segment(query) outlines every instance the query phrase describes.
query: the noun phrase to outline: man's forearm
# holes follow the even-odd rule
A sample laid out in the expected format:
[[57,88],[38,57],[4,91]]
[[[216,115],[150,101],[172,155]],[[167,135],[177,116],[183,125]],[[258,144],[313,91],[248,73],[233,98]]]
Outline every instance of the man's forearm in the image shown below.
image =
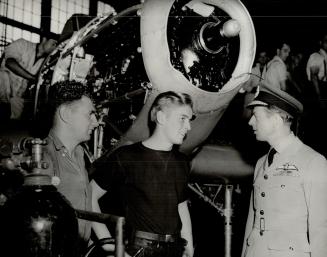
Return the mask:
[[184,256],[191,257],[193,256],[194,252],[193,242],[192,227],[191,219],[187,203],[187,201],[184,202],[179,204],[178,208],[180,217],[182,222],[181,236],[186,240],[187,240],[187,244],[185,247],[185,251]]
[[[106,224],[97,222],[92,222],[92,228],[95,234],[97,239],[110,238],[111,236],[111,235],[108,228],[107,228]],[[92,205],[92,211],[96,212],[101,213],[101,211],[97,199],[95,202],[93,198]],[[114,251],[114,245],[110,244],[112,245],[105,245],[105,250],[108,251]]]
[[[91,201],[92,207],[92,211],[94,212],[101,213],[101,211],[99,203],[99,199],[104,195],[106,191],[102,190],[94,180],[91,180],[90,184],[92,189],[92,203]],[[94,222],[92,222],[92,227],[98,239],[106,238],[107,237],[111,237],[110,233],[106,225],[102,223]]]
[[26,79],[30,81],[34,81],[36,80],[36,76],[30,73],[22,67],[21,66],[16,60],[12,58],[8,58],[6,61],[6,67],[11,71],[17,75]]

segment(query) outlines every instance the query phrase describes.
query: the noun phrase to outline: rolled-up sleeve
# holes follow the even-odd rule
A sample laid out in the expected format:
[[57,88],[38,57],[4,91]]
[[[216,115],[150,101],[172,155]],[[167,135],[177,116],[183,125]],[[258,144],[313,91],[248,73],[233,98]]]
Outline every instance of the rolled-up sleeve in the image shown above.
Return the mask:
[[27,50],[27,42],[23,39],[19,39],[9,44],[5,49],[5,58],[7,59],[12,58],[16,60],[16,61],[20,63],[22,60],[22,53],[25,53]]

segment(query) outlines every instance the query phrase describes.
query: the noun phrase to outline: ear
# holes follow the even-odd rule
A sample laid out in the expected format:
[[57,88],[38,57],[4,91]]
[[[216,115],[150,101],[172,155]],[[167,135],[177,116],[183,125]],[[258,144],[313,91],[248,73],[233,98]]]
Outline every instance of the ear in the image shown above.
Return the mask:
[[284,120],[283,119],[278,113],[274,113],[274,118],[275,124],[279,127],[283,125],[284,124]]
[[158,125],[159,124],[164,124],[164,123],[166,120],[166,114],[161,110],[157,112],[157,117],[156,117]]
[[68,123],[70,114],[70,110],[71,111],[69,107],[65,105],[61,105],[60,107],[59,105],[58,112],[59,118],[62,122],[67,123]]

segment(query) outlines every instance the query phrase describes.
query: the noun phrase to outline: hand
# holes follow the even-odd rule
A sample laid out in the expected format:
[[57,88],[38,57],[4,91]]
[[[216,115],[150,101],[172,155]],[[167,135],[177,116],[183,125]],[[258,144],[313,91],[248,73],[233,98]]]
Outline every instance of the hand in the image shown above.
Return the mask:
[[31,75],[31,76],[29,80],[29,84],[36,84],[38,77],[37,75]]
[[[102,244],[102,248],[106,253],[106,257],[113,257],[115,254],[114,249],[115,251],[115,245],[113,244],[104,244],[103,246]],[[125,252],[124,256],[127,257],[131,257],[126,251]]]
[[115,249],[115,245],[113,244],[106,244],[102,245],[102,248],[104,251],[109,253],[109,252],[113,253]]
[[194,250],[189,249],[185,249],[183,254],[182,257],[193,257],[194,253]]
[[29,79],[27,87],[28,90],[32,90],[37,84],[38,80],[38,76],[34,75],[30,78],[32,79]]

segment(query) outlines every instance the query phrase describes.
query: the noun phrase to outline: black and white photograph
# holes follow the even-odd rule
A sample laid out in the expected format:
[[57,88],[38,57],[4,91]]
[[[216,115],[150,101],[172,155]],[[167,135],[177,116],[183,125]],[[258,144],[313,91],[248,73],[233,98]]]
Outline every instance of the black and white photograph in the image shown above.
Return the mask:
[[0,256],[7,257],[309,257],[327,257],[327,9],[323,0],[15,0],[0,0]]

